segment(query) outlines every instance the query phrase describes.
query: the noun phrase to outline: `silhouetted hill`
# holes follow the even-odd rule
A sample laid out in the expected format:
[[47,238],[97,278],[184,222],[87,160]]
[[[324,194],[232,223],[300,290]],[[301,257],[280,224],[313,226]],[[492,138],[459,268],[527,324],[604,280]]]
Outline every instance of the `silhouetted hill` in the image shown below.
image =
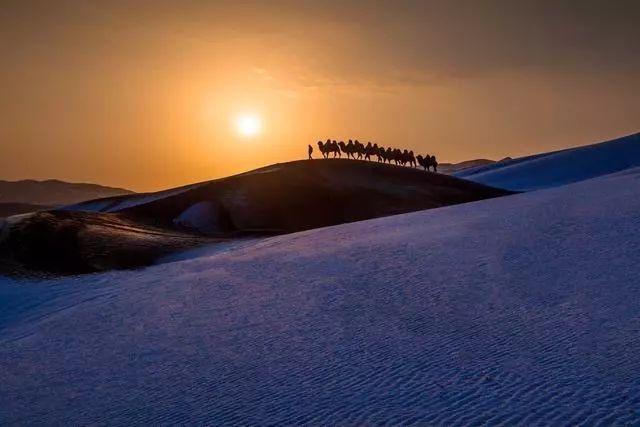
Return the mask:
[[421,170],[371,162],[332,159],[328,160],[298,161],[274,165],[234,176],[156,193],[115,197],[81,203],[64,209],[81,211],[116,212],[159,226],[195,230],[202,234],[213,235],[241,232],[290,232],[424,209],[432,208],[504,195],[505,191],[481,185],[443,174],[428,173]]
[[205,243],[246,236],[280,234],[502,196],[511,193],[450,176],[403,167],[353,160],[314,160],[278,164],[233,176],[156,193],[128,195],[96,200],[4,222],[4,241],[0,242],[0,256],[7,262],[41,270],[62,273],[75,273],[147,265],[155,259],[172,251]]
[[108,187],[95,184],[77,183],[70,183],[57,180],[51,180],[39,181],[33,180],[11,181],[4,181],[0,180],[0,203],[16,203],[40,205],[55,206],[65,205],[102,197],[107,197],[134,193],[125,189]]

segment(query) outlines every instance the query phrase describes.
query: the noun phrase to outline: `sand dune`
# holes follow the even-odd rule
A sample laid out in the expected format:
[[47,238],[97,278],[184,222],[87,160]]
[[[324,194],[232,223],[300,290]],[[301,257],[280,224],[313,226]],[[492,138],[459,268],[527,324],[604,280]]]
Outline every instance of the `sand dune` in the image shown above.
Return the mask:
[[548,153],[544,153],[464,170],[454,174],[457,176],[484,184],[516,191],[528,191],[568,184],[613,173],[640,166],[640,132],[628,136],[596,144]]

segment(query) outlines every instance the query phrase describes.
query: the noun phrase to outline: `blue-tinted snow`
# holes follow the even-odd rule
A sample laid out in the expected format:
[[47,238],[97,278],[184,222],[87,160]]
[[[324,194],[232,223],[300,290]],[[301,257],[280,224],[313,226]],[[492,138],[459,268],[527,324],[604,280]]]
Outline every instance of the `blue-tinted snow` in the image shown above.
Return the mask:
[[640,133],[597,144],[510,160],[480,167],[467,169],[455,174],[456,176],[496,187],[517,191],[526,191],[554,187],[597,177],[640,166]]
[[0,424],[298,424],[524,424],[639,424],[640,412],[640,168],[619,174],[543,191],[292,234],[231,247],[228,251],[130,272],[118,272],[35,283],[7,281],[0,286]]

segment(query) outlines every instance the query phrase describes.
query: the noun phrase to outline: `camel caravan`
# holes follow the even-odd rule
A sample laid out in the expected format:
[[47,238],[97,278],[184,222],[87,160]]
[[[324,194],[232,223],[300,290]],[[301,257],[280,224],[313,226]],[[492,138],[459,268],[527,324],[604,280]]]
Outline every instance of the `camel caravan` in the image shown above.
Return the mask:
[[[413,151],[403,150],[379,146],[370,142],[365,145],[356,140],[354,141],[350,140],[346,143],[328,139],[326,142],[321,141],[317,142],[319,150],[324,158],[329,158],[332,153],[334,158],[341,158],[343,153],[349,158],[361,160],[371,160],[374,156],[378,162],[414,167],[419,166],[423,167],[425,171],[430,171],[432,167],[434,172],[437,172],[438,163],[434,155],[420,155],[414,156]],[[308,151],[309,159],[312,159],[313,147],[309,144]]]

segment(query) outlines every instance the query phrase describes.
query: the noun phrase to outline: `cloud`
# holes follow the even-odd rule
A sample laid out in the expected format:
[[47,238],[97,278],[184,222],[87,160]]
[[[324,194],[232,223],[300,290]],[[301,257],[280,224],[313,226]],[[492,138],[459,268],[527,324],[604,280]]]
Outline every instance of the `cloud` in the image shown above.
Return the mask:
[[[264,41],[265,54],[260,56],[272,69],[276,60],[305,70],[303,81],[312,86],[328,84],[432,85],[448,79],[482,77],[486,75],[524,71],[631,74],[640,70],[640,3],[634,0],[562,2],[546,0],[519,1],[507,0],[434,0],[358,2],[329,0],[323,2],[307,1],[243,2],[241,8],[229,6],[223,1],[213,7],[225,20],[222,24],[243,37]],[[201,16],[199,29],[209,30],[208,20]]]
[[[64,47],[101,50],[104,39],[96,40],[96,34],[111,33],[113,37],[149,43],[149,34],[156,34],[160,42],[169,36],[197,39],[212,45],[232,44],[246,47],[253,52],[255,66],[276,75],[286,68],[289,81],[308,87],[328,85],[434,85],[450,79],[471,78],[521,70],[556,71],[623,74],[640,71],[640,2],[633,0],[584,0],[577,2],[542,0],[402,0],[365,2],[350,0],[326,0],[321,2],[308,0],[189,1],[177,3],[164,0],[129,2],[115,0],[111,2],[66,1],[54,8],[46,2],[12,2],[4,6],[0,22],[16,44],[28,45],[30,41],[56,43],[56,36]],[[11,61],[11,53],[4,60]]]

